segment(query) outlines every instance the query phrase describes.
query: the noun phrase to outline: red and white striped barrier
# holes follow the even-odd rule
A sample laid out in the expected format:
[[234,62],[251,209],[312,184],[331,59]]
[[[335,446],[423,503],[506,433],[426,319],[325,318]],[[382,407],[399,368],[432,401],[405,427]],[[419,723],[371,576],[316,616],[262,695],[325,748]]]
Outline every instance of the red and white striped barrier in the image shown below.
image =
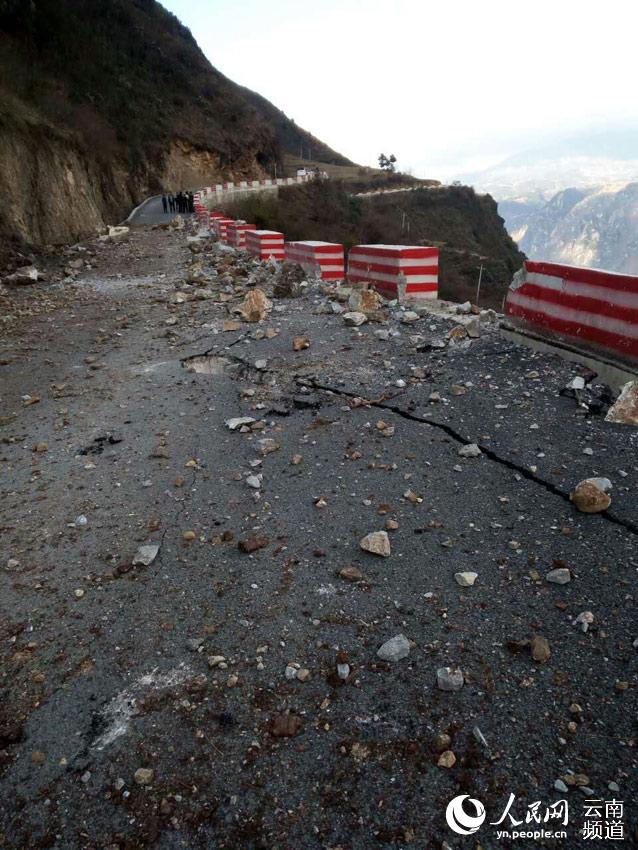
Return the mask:
[[227,232],[228,226],[234,222],[234,220],[229,218],[223,217],[221,218],[217,217],[211,221],[212,227],[219,239],[224,242],[227,242]]
[[246,233],[257,229],[255,224],[248,224],[244,222],[235,221],[227,226],[227,243],[235,248],[244,249],[246,244]]
[[430,247],[395,245],[361,245],[351,248],[348,257],[348,282],[355,284],[368,283],[387,297],[403,299],[436,299],[438,294],[438,266],[439,252],[437,248]]
[[525,260],[523,269],[516,274],[507,294],[505,313],[512,324],[551,339],[560,339],[586,349],[600,349],[633,364],[638,363],[638,277],[558,264]]
[[344,250],[341,244],[318,241],[285,242],[285,261],[299,263],[306,271],[318,274],[324,280],[341,280],[345,277],[344,270]]
[[246,232],[245,243],[246,250],[252,255],[262,260],[266,260],[272,257],[279,261],[284,261],[284,236],[281,232],[265,230],[251,230]]

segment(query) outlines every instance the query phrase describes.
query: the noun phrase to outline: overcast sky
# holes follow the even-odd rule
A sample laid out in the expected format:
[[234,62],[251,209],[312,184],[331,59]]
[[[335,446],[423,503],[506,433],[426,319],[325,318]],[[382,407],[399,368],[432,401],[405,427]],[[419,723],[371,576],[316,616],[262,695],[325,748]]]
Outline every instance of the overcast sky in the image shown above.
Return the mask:
[[586,0],[436,0],[312,0],[161,0],[189,28],[212,64],[228,77],[264,95],[299,124],[336,149],[359,163],[374,165],[380,151],[396,154],[400,169],[412,169],[417,176],[447,178],[491,164],[542,139],[580,128],[632,121],[638,117],[638,102],[634,92],[638,4],[633,0],[608,0],[603,4]]

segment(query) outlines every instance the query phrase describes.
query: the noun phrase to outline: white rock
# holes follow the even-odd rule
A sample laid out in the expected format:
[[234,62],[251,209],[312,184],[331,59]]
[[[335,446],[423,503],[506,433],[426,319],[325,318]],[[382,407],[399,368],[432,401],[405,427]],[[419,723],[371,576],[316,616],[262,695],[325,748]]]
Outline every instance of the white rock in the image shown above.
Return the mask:
[[594,614],[590,611],[581,612],[574,620],[573,623],[575,625],[580,625],[582,631],[586,633],[588,630],[590,625],[592,625],[594,621]]
[[260,473],[257,475],[251,475],[246,478],[246,484],[253,489],[260,489],[262,485],[263,477]]
[[569,568],[557,568],[548,572],[545,577],[547,582],[563,585],[571,581],[571,574]]
[[457,584],[462,587],[470,587],[474,585],[478,576],[477,572],[466,571],[462,572],[455,573],[454,577]]
[[458,456],[466,458],[476,458],[482,454],[481,450],[476,443],[472,443],[461,447],[458,450]]
[[440,690],[447,691],[456,692],[461,690],[464,684],[464,680],[463,673],[458,668],[442,667],[437,670],[437,685]]
[[159,545],[153,544],[147,544],[139,547],[132,561],[132,565],[141,565],[148,566],[153,563],[159,551]]
[[40,276],[40,274],[36,267],[32,266],[26,266],[9,275],[4,279],[4,283],[11,285],[22,285],[37,282]]
[[245,425],[250,425],[256,421],[254,418],[246,416],[247,417],[238,417],[229,419],[225,421],[225,425],[229,430],[234,431]]
[[376,653],[378,657],[385,661],[396,662],[408,656],[410,651],[410,644],[408,640],[403,634],[399,634],[383,643]]
[[357,327],[367,322],[367,317],[363,313],[354,311],[352,312],[348,312],[343,314],[343,318],[347,326]]

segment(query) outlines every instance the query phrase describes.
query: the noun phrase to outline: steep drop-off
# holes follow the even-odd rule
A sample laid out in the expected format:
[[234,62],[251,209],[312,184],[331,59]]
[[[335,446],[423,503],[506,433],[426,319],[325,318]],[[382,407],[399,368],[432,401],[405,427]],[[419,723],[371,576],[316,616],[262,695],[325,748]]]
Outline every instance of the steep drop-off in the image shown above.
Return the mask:
[[616,272],[634,274],[638,273],[638,182],[624,185],[610,185],[588,190],[567,189],[557,194],[542,207],[531,210],[524,224],[514,233],[522,250],[533,259],[541,259],[587,267],[595,267]]
[[4,201],[0,209],[0,237],[34,245],[68,241],[90,233],[106,221],[116,221],[148,193],[227,180],[265,176],[282,163],[283,154],[311,146],[329,161],[345,164],[349,161],[304,131],[266,100],[230,81],[209,64],[186,27],[154,0],[0,0],[0,187]]

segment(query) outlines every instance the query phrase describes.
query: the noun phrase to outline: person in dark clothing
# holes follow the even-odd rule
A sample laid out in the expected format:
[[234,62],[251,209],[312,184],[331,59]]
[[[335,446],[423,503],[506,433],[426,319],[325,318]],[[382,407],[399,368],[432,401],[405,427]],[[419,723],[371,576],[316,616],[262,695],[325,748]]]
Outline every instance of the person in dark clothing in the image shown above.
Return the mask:
[[177,212],[181,214],[183,211],[183,194],[180,189],[176,197]]
[[169,207],[170,212],[175,212],[175,199],[173,193],[171,192],[168,197],[168,201]]
[[190,213],[194,213],[194,195],[192,191],[190,191],[189,194],[189,211]]
[[162,202],[163,210],[165,214],[168,212],[168,202],[166,194],[162,194]]

